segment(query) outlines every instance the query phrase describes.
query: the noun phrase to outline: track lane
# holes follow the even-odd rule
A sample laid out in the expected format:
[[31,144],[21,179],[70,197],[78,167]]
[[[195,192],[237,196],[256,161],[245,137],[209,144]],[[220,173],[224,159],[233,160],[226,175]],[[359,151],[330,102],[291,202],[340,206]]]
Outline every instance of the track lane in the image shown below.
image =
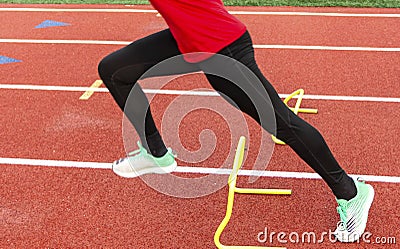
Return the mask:
[[[253,37],[254,44],[314,45],[337,46],[386,47],[399,46],[400,35],[395,27],[400,26],[400,18],[375,18],[304,16],[242,15],[235,15],[245,23]],[[1,12],[4,21],[0,24],[0,28],[4,31],[1,38],[20,39],[52,39],[103,40],[132,41],[144,36],[158,31],[167,28],[166,24],[161,17],[157,17],[155,13],[85,13],[86,21],[82,21],[82,13],[66,12]],[[57,27],[49,29],[35,29],[35,26],[45,20],[54,20],[68,23],[72,26],[64,27]],[[28,14],[30,19],[24,18]]]
[[[0,246],[75,247],[90,246],[95,247],[176,248],[214,248],[212,240],[213,233],[224,216],[227,192],[226,188],[206,197],[186,200],[168,197],[150,189],[139,179],[122,179],[105,170],[59,169],[17,166],[2,166],[3,189],[1,188],[2,211],[7,217],[0,229],[2,233],[7,239],[0,242]],[[237,196],[235,203],[233,217],[222,237],[222,242],[229,243],[263,245],[257,242],[257,234],[267,227],[270,231],[297,232],[314,232],[318,234],[335,228],[338,217],[335,211],[335,203],[326,186],[319,180],[285,180],[272,179],[259,182],[254,187],[288,187],[293,189],[293,195],[289,197],[274,196]],[[398,186],[391,184],[376,184],[377,197],[376,202],[383,204],[379,209],[373,205],[370,217],[380,217],[386,221],[384,225],[377,219],[372,219],[366,228],[375,236],[400,236],[399,231],[391,229],[399,222],[398,214],[391,211],[399,205],[389,201],[388,193],[397,191]],[[292,244],[289,248],[358,248],[368,246],[368,248],[382,248],[377,245],[328,243],[320,244]],[[245,186],[247,181],[243,178],[238,184]],[[23,229],[24,233],[14,233]],[[319,196],[327,196],[323,200]],[[284,244],[273,243],[280,246]]]
[[[298,88],[304,88],[307,94],[316,94],[354,96],[400,97],[400,89],[395,87],[396,82],[400,81],[400,68],[396,65],[400,63],[399,52],[327,51],[289,50],[271,49],[256,49],[256,58],[262,71],[275,87],[279,93],[289,93]],[[71,44],[67,45],[37,44],[4,44],[1,54],[21,60],[23,62],[2,65],[1,70],[3,76],[0,83],[5,84],[27,84],[79,86],[90,86],[95,80],[99,79],[97,68],[99,62],[104,56],[122,47],[115,45],[81,45]],[[204,76],[182,77],[168,85],[168,89],[183,90],[203,88],[210,88]],[[155,88],[148,84],[145,88]]]
[[[122,138],[122,115],[108,94],[102,93],[95,94],[89,101],[79,101],[79,93],[1,90],[1,95],[6,105],[1,110],[4,115],[17,117],[2,122],[1,157],[29,158],[63,160],[105,162],[110,162],[125,154]],[[397,133],[400,127],[397,121],[400,117],[400,112],[396,110],[397,103],[344,102],[304,100],[303,107],[319,108],[319,115],[301,114],[301,116],[319,129],[336,155],[338,160],[350,173],[357,174],[390,175],[400,175],[396,169],[387,165],[398,165],[400,154],[393,146],[397,140]],[[193,164],[193,166],[218,167],[223,164],[231,148],[229,128],[222,117],[210,111],[196,110],[185,117],[176,117],[179,124],[179,135],[171,132],[165,134],[168,143],[175,143],[178,135],[183,146],[193,151],[200,149],[199,135],[203,129],[211,129],[216,135],[218,140],[216,149],[206,161]],[[288,147],[276,146],[268,170],[311,172],[308,166],[297,157]],[[162,121],[164,112],[179,107],[171,101],[176,101],[177,96],[162,95],[156,97],[152,103],[153,114],[159,127],[167,125],[169,121]],[[259,151],[259,126],[253,121],[246,117],[251,136],[248,160],[249,166],[254,163]],[[192,104],[202,98],[185,96],[180,99]],[[134,150],[137,137],[133,132],[130,145],[128,150]],[[211,97],[215,104],[224,105],[222,98]],[[228,116],[228,121],[239,125],[240,120],[233,120]],[[214,117],[212,123],[206,121],[210,116]],[[187,165],[182,160],[179,165]],[[233,113],[234,109],[225,113]],[[37,103],[32,107],[32,103]]]

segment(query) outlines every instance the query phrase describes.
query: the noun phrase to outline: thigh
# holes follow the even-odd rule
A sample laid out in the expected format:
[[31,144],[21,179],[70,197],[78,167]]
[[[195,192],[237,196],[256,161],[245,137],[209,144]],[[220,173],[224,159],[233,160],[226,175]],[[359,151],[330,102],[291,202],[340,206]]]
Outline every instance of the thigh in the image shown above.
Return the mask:
[[157,76],[177,74],[189,72],[198,71],[197,65],[185,62],[169,29],[166,29],[143,38],[136,41],[123,48],[112,53],[103,59],[99,66],[99,70],[110,77],[110,78],[118,74],[119,80],[133,83],[145,73],[150,68],[164,61],[173,57],[177,57],[174,61],[175,65],[158,66],[157,71],[153,70],[152,73],[147,75],[148,77],[153,76]]
[[219,52],[220,56],[215,56],[200,64],[204,71],[212,69],[222,73],[224,75],[229,75],[230,80],[226,77],[221,77],[214,75],[207,75],[207,78],[214,89],[221,93],[227,100],[252,117],[266,129],[269,133],[276,134],[276,122],[279,115],[286,117],[288,109],[282,101],[274,88],[271,84],[260,71],[254,58],[254,51],[249,34],[244,34],[241,38]]

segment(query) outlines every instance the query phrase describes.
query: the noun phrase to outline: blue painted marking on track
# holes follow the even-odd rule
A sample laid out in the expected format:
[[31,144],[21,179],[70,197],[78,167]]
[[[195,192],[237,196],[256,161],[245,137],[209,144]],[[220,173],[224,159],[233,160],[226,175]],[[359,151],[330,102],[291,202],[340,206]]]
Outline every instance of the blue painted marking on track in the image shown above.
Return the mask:
[[21,62],[21,60],[19,60],[12,58],[4,56],[1,56],[0,54],[0,65],[3,64],[13,63],[17,62]]
[[68,26],[71,24],[67,23],[61,22],[50,20],[46,20],[44,21],[35,27],[35,28],[39,29],[40,28],[57,27],[64,26]]

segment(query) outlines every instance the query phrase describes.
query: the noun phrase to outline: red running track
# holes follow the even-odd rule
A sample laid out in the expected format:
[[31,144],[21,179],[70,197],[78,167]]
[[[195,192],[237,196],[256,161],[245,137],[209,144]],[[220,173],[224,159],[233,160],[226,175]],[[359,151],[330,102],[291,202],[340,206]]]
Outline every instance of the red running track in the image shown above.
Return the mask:
[[[53,167],[36,167],[3,164],[1,168],[1,205],[0,248],[214,248],[213,235],[224,215],[227,196],[227,187],[205,197],[188,199],[169,197],[152,189],[140,179],[123,179],[116,176],[109,170]],[[110,162],[125,154],[121,130],[121,114],[108,93],[96,93],[87,101],[78,100],[82,92],[15,90],[0,89],[2,123],[1,124],[0,157],[60,160],[86,162]],[[388,52],[257,49],[256,56],[261,68],[280,93],[288,93],[299,87],[305,88],[307,94],[389,97],[399,98],[400,90],[396,87],[400,79],[398,52]],[[400,153],[396,145],[399,137],[399,103],[311,100],[303,100],[305,106],[318,108],[319,114],[302,116],[321,131],[340,162],[349,173],[383,176],[399,176],[399,163]],[[314,232],[318,234],[335,228],[338,217],[335,211],[335,200],[322,180],[271,178],[262,178],[253,184],[247,183],[247,177],[241,177],[238,184],[254,187],[273,187],[292,188],[294,192],[290,197],[238,196],[235,202],[234,215],[222,237],[224,243],[267,245],[257,241],[257,234],[267,227],[270,231],[291,233]],[[240,15],[252,34],[255,44],[273,44],[372,47],[400,47],[398,27],[400,18]],[[5,12],[1,12],[1,39],[25,39],[130,41],[164,28],[163,20],[152,13]],[[24,84],[62,86],[88,86],[98,79],[96,68],[99,60],[121,45],[39,44],[1,43],[0,54],[19,59],[21,63],[0,65],[1,75],[0,84]],[[192,151],[200,148],[198,137],[202,130],[211,129],[217,135],[216,150],[205,161],[188,164],[193,167],[220,167],[237,141],[231,141],[226,121],[211,111],[198,110],[185,117],[176,117],[176,122],[181,122],[179,134],[182,144]],[[397,201],[398,183],[375,183],[376,195],[367,229],[375,238],[379,236],[399,237],[399,205]],[[276,146],[267,170],[281,171],[312,172],[288,147]],[[345,13],[400,13],[397,9],[251,8],[231,8],[231,10],[332,12]],[[381,248],[386,245],[365,243],[355,244],[325,243],[278,243],[275,238],[273,245],[291,248]],[[260,129],[247,117],[251,143],[244,168],[250,169],[258,155]],[[201,76],[186,76],[169,83],[167,89],[179,89],[210,88]],[[176,96],[158,95],[152,104],[157,124],[164,124],[163,112],[171,107]],[[71,23],[71,26],[42,29],[33,28],[46,19]],[[223,101],[216,97],[185,97],[181,100],[196,104],[202,99],[217,105]],[[124,8],[120,6],[61,6],[56,8]],[[128,8],[149,9],[145,5]],[[21,7],[18,5],[0,5],[0,7]],[[180,174],[186,177],[196,177],[196,174]],[[51,5],[41,5],[36,7],[56,7]],[[178,165],[187,165],[183,160]]]

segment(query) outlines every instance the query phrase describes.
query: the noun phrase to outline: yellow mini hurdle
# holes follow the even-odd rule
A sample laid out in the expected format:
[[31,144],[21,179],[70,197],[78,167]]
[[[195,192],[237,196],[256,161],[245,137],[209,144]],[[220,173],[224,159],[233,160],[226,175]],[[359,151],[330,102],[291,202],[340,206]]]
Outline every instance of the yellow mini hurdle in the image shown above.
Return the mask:
[[220,239],[221,234],[230,220],[232,213],[234,198],[235,193],[244,194],[262,194],[285,195],[290,195],[292,190],[284,189],[260,189],[240,188],[236,187],[236,182],[238,174],[238,171],[241,167],[243,162],[245,147],[245,137],[241,136],[239,140],[234,160],[232,173],[230,175],[228,179],[228,183],[229,189],[227,207],[226,214],[223,220],[216,231],[214,237],[214,241],[218,249],[258,249],[262,248],[267,249],[282,249],[286,247],[271,247],[249,246],[233,246],[235,245],[228,246],[221,244]]
[[[308,113],[315,114],[319,111],[317,109],[301,108],[300,107],[304,95],[304,91],[303,89],[299,89],[297,90],[285,98],[284,102],[296,115],[299,113]],[[288,102],[296,96],[297,96],[297,100],[294,108],[288,106]],[[285,143],[274,136],[272,134],[272,139],[276,144],[285,145]]]

